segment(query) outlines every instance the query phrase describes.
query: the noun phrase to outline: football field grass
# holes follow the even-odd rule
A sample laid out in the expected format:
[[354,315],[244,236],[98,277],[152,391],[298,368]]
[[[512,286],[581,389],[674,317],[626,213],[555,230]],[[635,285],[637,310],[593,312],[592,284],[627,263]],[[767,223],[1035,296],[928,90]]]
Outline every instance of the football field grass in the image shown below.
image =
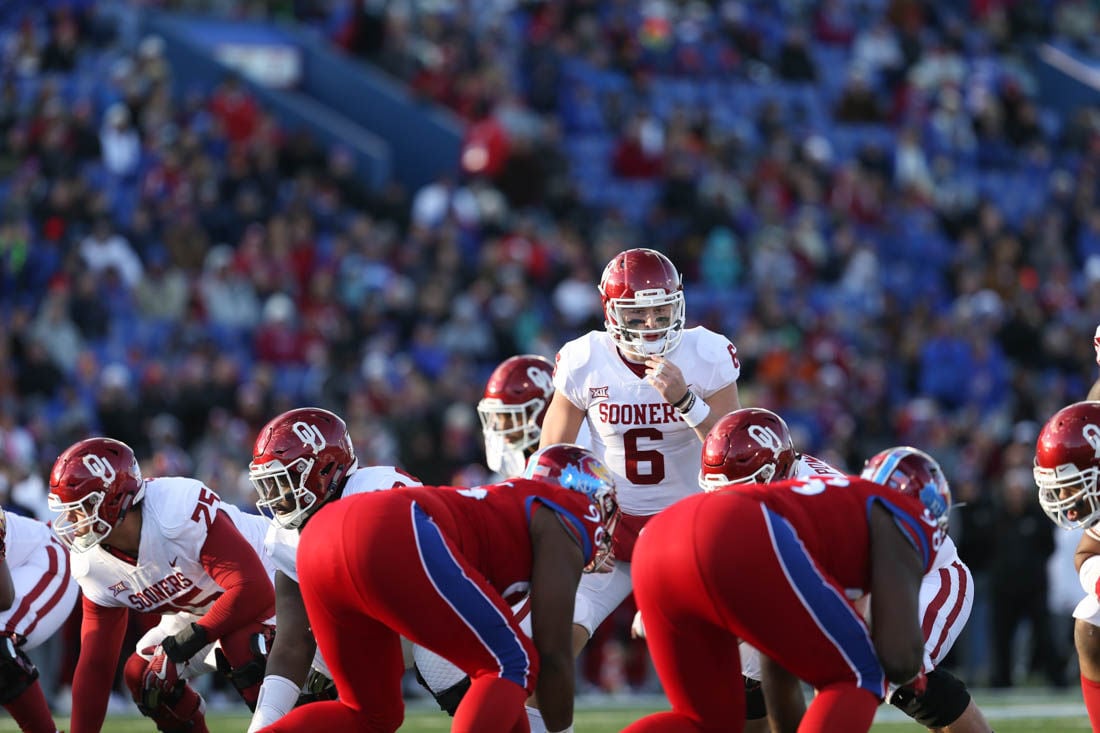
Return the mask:
[[[994,693],[975,691],[975,698],[998,733],[1078,733],[1091,730],[1080,697],[1080,690],[1054,693],[1043,690],[1028,690],[1019,692]],[[648,698],[642,703],[629,700],[609,701],[579,701],[574,726],[579,733],[617,733],[633,721],[654,710],[667,709],[658,699]],[[439,733],[450,730],[450,718],[421,702],[410,705],[400,733]],[[918,733],[923,729],[889,706],[882,706],[871,733]],[[207,719],[211,733],[245,733],[249,719],[246,712],[210,712]],[[110,716],[103,728],[104,733],[151,733],[155,730],[150,722],[136,715]],[[10,718],[0,716],[0,733],[13,733],[19,729]],[[67,718],[57,718],[61,730],[67,730],[69,722]]]

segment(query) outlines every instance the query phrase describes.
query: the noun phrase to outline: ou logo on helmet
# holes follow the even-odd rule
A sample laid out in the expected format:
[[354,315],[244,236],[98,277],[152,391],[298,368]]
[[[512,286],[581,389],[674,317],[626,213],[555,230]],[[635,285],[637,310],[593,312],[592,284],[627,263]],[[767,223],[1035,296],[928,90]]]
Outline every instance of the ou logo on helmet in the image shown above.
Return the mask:
[[776,432],[768,426],[750,425],[747,430],[748,435],[763,448],[772,451],[773,455],[778,457],[783,448],[782,442]]
[[103,458],[94,454],[87,454],[82,457],[82,463],[92,475],[102,480],[105,487],[109,487],[113,482],[116,477],[116,472],[113,466]]
[[550,397],[554,390],[552,376],[547,372],[534,366],[530,366],[527,370],[527,375],[530,380],[536,387],[542,391],[545,397]]
[[310,447],[315,455],[327,447],[327,442],[319,429],[314,425],[303,422],[295,422],[292,426],[292,430],[297,437],[302,440],[304,445]]
[[1085,441],[1094,449],[1094,458],[1100,459],[1100,427],[1091,423],[1085,425],[1082,430],[1082,434]]

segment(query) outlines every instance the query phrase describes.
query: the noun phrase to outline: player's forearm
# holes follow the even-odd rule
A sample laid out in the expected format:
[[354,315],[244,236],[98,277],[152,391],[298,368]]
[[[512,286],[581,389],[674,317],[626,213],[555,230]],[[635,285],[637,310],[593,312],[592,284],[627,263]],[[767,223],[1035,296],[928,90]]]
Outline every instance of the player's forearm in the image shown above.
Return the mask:
[[574,660],[570,654],[556,654],[540,655],[540,670],[536,690],[542,716],[548,731],[562,731],[572,725],[574,697]]
[[304,638],[295,633],[295,629],[287,629],[285,633],[281,628],[276,635],[266,663],[266,674],[279,676],[290,680],[300,687],[306,680],[315,650],[315,646],[311,638]]
[[15,597],[14,583],[6,560],[0,558],[0,611],[7,611],[14,605]]

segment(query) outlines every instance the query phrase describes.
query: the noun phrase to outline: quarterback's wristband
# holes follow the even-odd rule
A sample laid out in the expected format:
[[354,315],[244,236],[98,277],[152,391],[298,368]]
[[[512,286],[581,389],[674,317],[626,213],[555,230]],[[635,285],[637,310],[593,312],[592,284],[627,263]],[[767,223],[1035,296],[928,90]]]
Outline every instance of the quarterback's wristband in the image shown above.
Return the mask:
[[682,412],[682,419],[689,427],[694,428],[701,424],[708,416],[710,412],[710,408],[704,400],[692,393],[692,399],[689,400],[688,405]]
[[209,643],[206,629],[197,623],[192,622],[189,627],[182,630],[173,636],[166,637],[161,644],[166,656],[173,662],[182,663],[188,660]]
[[1082,564],[1079,571],[1079,577],[1082,588],[1087,594],[1100,595],[1100,555],[1094,555],[1085,560]]

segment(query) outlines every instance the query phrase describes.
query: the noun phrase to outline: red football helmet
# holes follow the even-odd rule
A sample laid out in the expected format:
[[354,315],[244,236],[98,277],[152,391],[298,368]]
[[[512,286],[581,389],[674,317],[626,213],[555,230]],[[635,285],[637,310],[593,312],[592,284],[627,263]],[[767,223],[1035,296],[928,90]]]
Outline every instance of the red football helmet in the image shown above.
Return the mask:
[[605,328],[623,350],[639,356],[664,355],[672,351],[682,338],[685,321],[685,306],[681,276],[666,255],[651,249],[637,248],[621,252],[608,263],[604,270],[599,287],[605,315]]
[[905,494],[921,500],[930,516],[937,521],[943,530],[947,530],[949,510],[952,504],[952,497],[948,483],[938,462],[924,451],[908,446],[901,446],[884,450],[867,460],[860,475],[864,479],[895,489]]
[[1053,415],[1043,427],[1038,437],[1033,470],[1035,481],[1039,489],[1039,502],[1046,513],[1058,526],[1069,529],[1092,526],[1100,517],[1100,492],[1097,485],[1097,478],[1100,471],[1100,401],[1082,401],[1063,408]]
[[590,572],[600,567],[610,555],[612,535],[619,516],[615,490],[614,476],[606,465],[590,450],[575,444],[560,443],[547,446],[536,451],[529,459],[522,478],[551,481],[571,490],[585,494],[599,511],[605,531],[596,535],[596,549],[592,560],[584,570]]
[[713,491],[726,485],[752,483],[764,484],[793,477],[798,458],[788,426],[778,414],[762,408],[742,408],[729,413],[718,420],[708,433],[703,444],[699,485],[705,491]]
[[331,412],[318,408],[298,408],[280,414],[262,428],[255,442],[252,461],[249,465],[249,478],[260,497],[256,507],[279,527],[297,528],[328,499],[342,491],[349,474],[358,468],[353,446],[345,421]]
[[136,458],[131,448],[122,442],[107,438],[91,438],[77,442],[65,450],[55,461],[50,477],[49,508],[57,514],[52,523],[53,530],[62,542],[72,550],[82,552],[90,549],[104,540],[127,513],[144,496],[145,484]]
[[528,452],[537,446],[541,433],[541,427],[549,401],[554,391],[552,362],[539,355],[521,355],[508,358],[492,372],[477,408],[481,420],[488,468],[509,476],[519,476],[524,469]]

